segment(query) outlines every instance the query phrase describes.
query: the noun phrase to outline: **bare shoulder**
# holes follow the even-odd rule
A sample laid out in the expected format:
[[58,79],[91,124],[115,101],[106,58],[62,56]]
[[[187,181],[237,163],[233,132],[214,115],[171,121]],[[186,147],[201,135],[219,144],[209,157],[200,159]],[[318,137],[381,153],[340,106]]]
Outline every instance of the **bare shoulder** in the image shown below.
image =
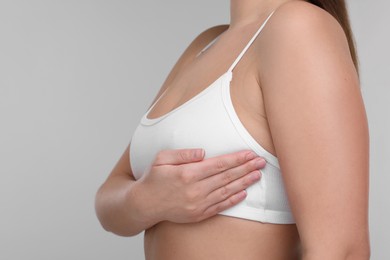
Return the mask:
[[[327,11],[313,4],[303,1],[292,1],[281,5],[275,12],[262,33],[264,49],[278,51],[288,45],[292,45],[292,47],[305,47],[311,50],[316,49],[316,44],[320,43],[320,47],[327,45],[329,49],[336,48],[349,55],[349,50],[348,41],[343,29],[338,21]],[[291,51],[295,48],[289,48]]]
[[328,12],[322,8],[311,3],[304,1],[291,1],[281,5],[275,12],[270,22],[274,23],[278,28],[282,32],[286,32],[290,29],[294,29],[294,32],[304,32],[308,29],[322,32],[325,30],[342,30],[342,28],[336,19]]
[[[319,257],[325,259],[345,258],[348,253],[355,259],[369,259],[361,257],[369,252],[368,220],[369,139],[367,118],[358,79],[345,34],[336,19],[331,15],[317,6],[300,1],[293,1],[279,7],[269,21],[258,43],[259,76],[269,127],[282,173],[286,190],[307,258]],[[328,244],[325,251],[323,244]]]
[[[258,46],[258,57],[261,62],[258,63],[259,74],[263,91],[272,85],[270,81],[274,80],[273,75],[288,77],[293,73],[295,77],[304,70],[311,70],[306,72],[304,79],[313,80],[321,75],[326,80],[328,80],[324,72],[332,73],[334,79],[340,77],[344,78],[348,77],[352,81],[358,81],[357,71],[354,66],[349,47],[347,38],[345,33],[339,22],[329,13],[316,5],[302,1],[292,1],[284,4],[277,9],[262,32],[262,36]],[[336,67],[340,71],[335,71]]]

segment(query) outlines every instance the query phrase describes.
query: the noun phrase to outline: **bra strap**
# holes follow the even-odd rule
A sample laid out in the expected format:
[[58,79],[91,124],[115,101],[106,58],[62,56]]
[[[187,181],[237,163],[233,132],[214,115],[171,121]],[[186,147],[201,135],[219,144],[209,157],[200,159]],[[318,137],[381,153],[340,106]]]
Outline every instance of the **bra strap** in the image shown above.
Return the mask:
[[232,72],[232,71],[236,65],[240,60],[257,36],[261,31],[264,27],[268,20],[272,15],[275,11],[275,9],[266,19],[258,30],[245,47],[241,52],[234,62],[233,63],[228,70],[228,72]]

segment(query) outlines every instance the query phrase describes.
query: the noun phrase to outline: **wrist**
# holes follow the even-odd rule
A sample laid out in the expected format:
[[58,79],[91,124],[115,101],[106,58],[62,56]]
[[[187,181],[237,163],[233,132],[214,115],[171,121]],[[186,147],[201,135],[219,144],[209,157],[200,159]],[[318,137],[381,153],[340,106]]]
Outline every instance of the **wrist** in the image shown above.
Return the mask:
[[143,224],[146,229],[163,220],[162,219],[158,206],[155,202],[156,200],[150,195],[156,194],[147,187],[141,179],[134,182],[131,187],[128,191],[127,196],[127,201],[133,204],[131,208],[133,209],[132,216],[133,220]]

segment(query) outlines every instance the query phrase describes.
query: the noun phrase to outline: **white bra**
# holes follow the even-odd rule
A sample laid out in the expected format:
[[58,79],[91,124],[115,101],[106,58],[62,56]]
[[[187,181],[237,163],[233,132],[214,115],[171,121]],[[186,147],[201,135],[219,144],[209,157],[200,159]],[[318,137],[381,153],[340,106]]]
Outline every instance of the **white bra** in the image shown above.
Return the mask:
[[233,69],[260,32],[274,12],[272,12],[258,30],[227,71],[201,92],[183,104],[169,112],[157,118],[149,119],[148,114],[163,94],[156,101],[143,116],[132,137],[130,145],[130,158],[133,175],[138,180],[152,163],[159,150],[168,149],[197,148],[201,147],[205,149],[205,159],[211,157],[248,149],[252,150],[267,161],[266,166],[260,170],[262,174],[261,179],[247,188],[247,197],[238,204],[218,214],[267,223],[287,224],[295,223],[286,195],[279,165],[278,158],[266,150],[254,139],[241,122],[234,109],[230,94],[230,84]]

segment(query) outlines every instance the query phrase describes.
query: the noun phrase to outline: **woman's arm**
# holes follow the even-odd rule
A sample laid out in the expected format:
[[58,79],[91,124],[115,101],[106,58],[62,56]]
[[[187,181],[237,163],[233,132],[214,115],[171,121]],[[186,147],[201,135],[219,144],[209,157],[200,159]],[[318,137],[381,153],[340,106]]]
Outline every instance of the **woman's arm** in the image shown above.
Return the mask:
[[370,251],[368,225],[369,140],[368,125],[357,73],[353,64],[345,35],[341,27],[331,15],[318,7],[301,1],[295,1],[284,5],[276,12],[263,32],[261,43],[259,73],[267,116],[275,147],[282,171],[286,189],[302,242],[304,259],[316,260],[369,259]]
[[199,149],[189,149],[163,150],[158,153],[148,172],[143,175],[138,181],[134,179],[129,158],[129,145],[109,176],[96,193],[95,206],[97,216],[104,229],[122,236],[133,236],[163,220],[179,223],[197,222],[210,217],[242,201],[246,196],[245,189],[259,180],[261,176],[259,170],[265,166],[265,161],[251,151],[241,151],[210,158],[204,160],[204,154],[198,153]]
[[[129,155],[129,145],[127,147],[105,182],[99,187],[95,197],[95,206],[96,214],[101,224],[105,230],[110,231],[118,235],[125,236],[130,236],[135,235],[155,224],[155,220],[151,218],[144,218],[141,216],[131,192],[136,182],[131,170]],[[146,215],[151,215],[146,212],[142,213]]]
[[[122,236],[133,236],[163,220],[168,220],[176,222],[195,222],[212,216],[236,204],[244,199],[246,194],[243,190],[260,179],[260,174],[259,170],[265,166],[264,162],[258,162],[258,156],[251,151],[243,151],[203,160],[203,157],[193,156],[194,149],[166,150],[159,153],[152,166],[150,171],[139,180],[135,181],[131,170],[129,149],[129,145],[106,180],[98,190],[95,199],[95,208],[97,216],[101,224],[106,230]],[[196,54],[213,39],[225,30],[227,26],[222,25],[209,28],[197,36],[185,50],[172,69],[156,97],[155,100],[159,97],[177,73],[191,61],[195,58]],[[170,192],[170,188],[175,185],[180,188]],[[163,203],[160,201],[171,202],[171,204]]]

